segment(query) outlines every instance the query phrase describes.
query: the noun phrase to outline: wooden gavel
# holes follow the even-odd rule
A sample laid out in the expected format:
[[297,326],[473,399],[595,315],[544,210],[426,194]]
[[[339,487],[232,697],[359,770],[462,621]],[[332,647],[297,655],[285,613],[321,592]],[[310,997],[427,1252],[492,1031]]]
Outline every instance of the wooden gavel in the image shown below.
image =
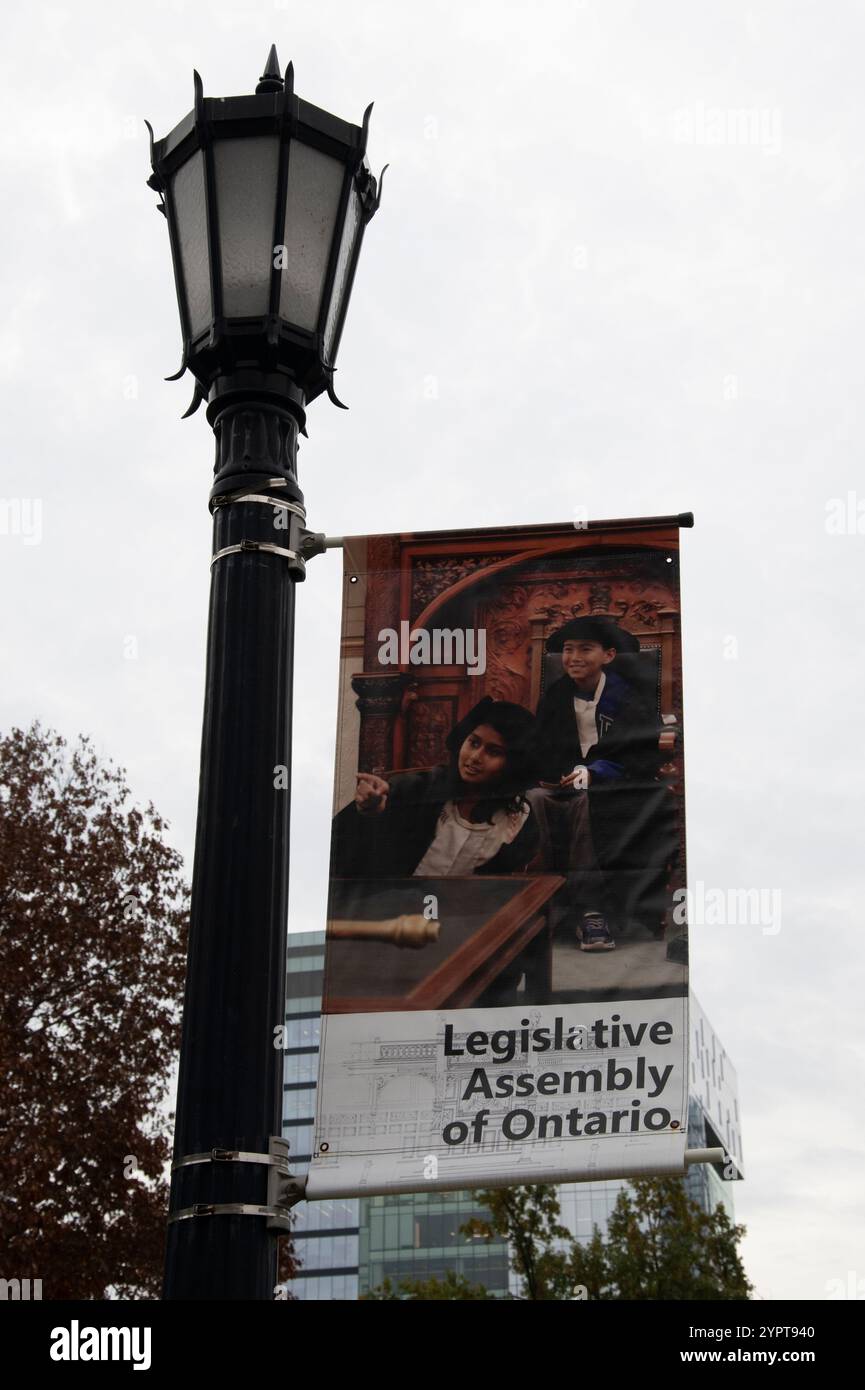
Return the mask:
[[378,921],[333,920],[329,922],[327,933],[330,938],[340,940],[366,940],[383,942],[403,948],[419,949],[427,944],[439,940],[440,923],[422,916],[405,914],[395,918]]

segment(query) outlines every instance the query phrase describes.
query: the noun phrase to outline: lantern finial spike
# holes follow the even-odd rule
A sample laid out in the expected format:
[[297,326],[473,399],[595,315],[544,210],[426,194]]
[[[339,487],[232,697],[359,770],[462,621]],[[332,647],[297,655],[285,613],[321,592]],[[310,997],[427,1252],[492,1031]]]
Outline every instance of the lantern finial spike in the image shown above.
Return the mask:
[[272,44],[268,56],[264,71],[255,90],[257,94],[282,91],[283,83],[275,44]]

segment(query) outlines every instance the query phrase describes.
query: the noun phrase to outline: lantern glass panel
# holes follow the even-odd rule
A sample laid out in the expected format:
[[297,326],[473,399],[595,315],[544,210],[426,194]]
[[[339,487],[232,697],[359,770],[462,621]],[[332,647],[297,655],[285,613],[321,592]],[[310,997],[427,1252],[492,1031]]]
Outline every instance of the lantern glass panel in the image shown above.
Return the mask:
[[243,139],[217,140],[214,145],[214,157],[222,270],[223,312],[228,317],[267,314],[274,254],[273,238],[278,172],[279,143],[276,137],[262,136]]
[[340,161],[294,139],[290,146],[287,196],[283,240],[286,248],[285,263],[281,273],[279,316],[304,329],[314,331],[317,327],[323,286],[337,217],[345,167]]
[[333,350],[337,335],[346,294],[355,257],[355,250],[361,226],[361,205],[355,186],[352,182],[338,257],[333,289],[324,330],[324,359],[329,365],[333,364]]
[[212,314],[204,168],[202,151],[196,151],[178,170],[172,179],[172,192],[181,262],[185,286],[187,312],[191,336],[195,337],[209,326]]

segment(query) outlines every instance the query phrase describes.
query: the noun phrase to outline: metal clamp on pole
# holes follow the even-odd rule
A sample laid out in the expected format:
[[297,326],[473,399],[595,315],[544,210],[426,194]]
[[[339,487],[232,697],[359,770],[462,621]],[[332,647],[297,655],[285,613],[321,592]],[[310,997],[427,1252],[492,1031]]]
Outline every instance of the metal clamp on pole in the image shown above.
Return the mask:
[[263,494],[254,492],[223,493],[214,499],[214,510],[233,503],[253,503],[265,505],[275,510],[282,510],[294,513],[304,520],[306,515],[305,510],[300,504],[274,496],[269,497]]
[[286,559],[295,579],[305,577],[305,562],[296,551],[267,542],[248,539],[243,539],[238,543],[224,547],[213,555],[210,563],[211,567],[220,559],[230,554],[260,551],[273,554]]
[[268,1228],[275,1227],[282,1230],[290,1230],[290,1212],[286,1209],[280,1209],[262,1205],[243,1203],[228,1203],[216,1204],[200,1203],[190,1207],[181,1209],[169,1215],[167,1225],[195,1217],[219,1215],[248,1215],[268,1218]]
[[228,1215],[249,1215],[266,1217],[268,1229],[288,1232],[291,1228],[290,1208],[305,1196],[306,1178],[293,1176],[290,1169],[288,1141],[280,1137],[270,1137],[268,1154],[218,1148],[210,1151],[184,1156],[172,1165],[172,1171],[189,1166],[206,1163],[250,1163],[269,1168],[266,1204],[236,1203],[198,1203],[171,1213],[168,1218],[169,1224],[199,1216]]
[[[294,578],[299,579],[305,578],[305,561],[332,548],[343,548],[344,537],[328,537],[321,533],[310,532],[301,525],[294,531],[294,518],[291,519],[291,538],[297,549],[293,550],[279,547],[271,543],[254,540],[243,540],[237,544],[222,548],[213,555],[211,565],[228,554],[259,550],[276,554],[286,558],[292,563]],[[264,497],[251,495],[240,498],[227,498],[233,500],[264,502],[270,506],[278,505],[302,518],[303,514],[300,509],[289,503],[276,504]],[[219,505],[225,506],[225,501],[220,501]]]
[[270,1216],[267,1221],[267,1229],[286,1232],[291,1229],[290,1208],[305,1197],[306,1176],[298,1177],[291,1175],[289,1168],[289,1142],[281,1137],[270,1137],[269,1146],[274,1162],[268,1174],[267,1202],[275,1214]]
[[[308,533],[305,527],[306,512],[301,503],[258,490],[241,490],[218,494],[212,501],[213,512],[221,511],[233,504],[250,504],[270,508],[274,515],[274,527],[286,535],[287,544],[282,546],[263,538],[242,539],[237,543],[221,547],[211,558],[211,567],[227,555],[258,551],[274,554],[288,562],[289,573],[295,582],[302,582],[306,577],[305,558],[302,548],[302,540]],[[285,486],[285,479],[276,478],[257,486],[277,488]]]
[[305,560],[322,553],[329,549],[343,548],[344,544],[344,537],[329,537],[322,533],[314,533],[304,529],[301,534],[299,549]]
[[210,1151],[186,1156],[176,1161],[172,1166],[172,1172],[184,1167],[205,1163],[238,1162],[251,1163],[264,1166],[284,1166],[288,1172],[288,1153],[277,1154],[272,1151],[267,1154],[262,1154],[246,1151],[215,1148]]

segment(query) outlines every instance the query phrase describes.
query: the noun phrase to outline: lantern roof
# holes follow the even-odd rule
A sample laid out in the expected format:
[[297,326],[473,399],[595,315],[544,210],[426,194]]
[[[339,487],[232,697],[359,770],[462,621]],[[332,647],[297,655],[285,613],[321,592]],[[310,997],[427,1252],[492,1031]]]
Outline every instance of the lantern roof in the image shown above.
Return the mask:
[[[287,377],[308,402],[323,390],[340,406],[333,388],[335,360],[364,230],[380,203],[381,181],[373,176],[366,158],[371,102],[358,126],[296,96],[292,63],[281,77],[276,47],[272,45],[255,93],[229,97],[205,97],[201,76],[194,72],[194,106],[163,139],[156,140],[149,122],[152,174],[147,183],[161,196],[160,209],[168,220],[183,337],[183,360],[174,380],[189,368],[198,383],[189,414],[228,373],[256,368]],[[249,161],[236,142],[249,140]],[[292,282],[302,287],[292,295]]]

